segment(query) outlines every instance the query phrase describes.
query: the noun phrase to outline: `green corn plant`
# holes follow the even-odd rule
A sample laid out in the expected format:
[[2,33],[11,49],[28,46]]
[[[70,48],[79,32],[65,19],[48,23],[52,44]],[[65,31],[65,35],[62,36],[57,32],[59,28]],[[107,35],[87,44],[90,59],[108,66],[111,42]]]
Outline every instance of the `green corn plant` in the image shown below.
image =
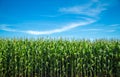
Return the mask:
[[47,39],[41,38],[39,39],[0,39],[0,77],[46,77],[105,77],[103,76],[110,77],[119,77],[120,75],[120,40],[109,40],[103,39],[91,41],[89,40],[77,40],[59,39]]

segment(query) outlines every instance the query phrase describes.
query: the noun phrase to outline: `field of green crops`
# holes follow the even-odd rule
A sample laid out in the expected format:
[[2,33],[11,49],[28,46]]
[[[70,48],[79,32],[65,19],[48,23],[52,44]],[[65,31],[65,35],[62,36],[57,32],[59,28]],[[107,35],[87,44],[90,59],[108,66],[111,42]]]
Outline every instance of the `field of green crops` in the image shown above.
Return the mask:
[[93,41],[85,40],[65,40],[61,39],[57,40],[53,39],[39,39],[35,40],[27,39],[0,39],[0,77],[120,77],[120,40],[97,40]]

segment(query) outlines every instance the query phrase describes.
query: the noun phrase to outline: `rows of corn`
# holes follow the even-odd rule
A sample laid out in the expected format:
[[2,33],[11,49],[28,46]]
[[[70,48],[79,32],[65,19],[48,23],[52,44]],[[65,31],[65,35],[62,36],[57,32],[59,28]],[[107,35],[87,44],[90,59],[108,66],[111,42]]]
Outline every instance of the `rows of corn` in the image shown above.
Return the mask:
[[120,40],[98,40],[94,41],[84,40],[65,40],[61,39],[57,40],[53,39],[40,39],[36,40],[26,39],[0,39],[0,77],[120,77]]

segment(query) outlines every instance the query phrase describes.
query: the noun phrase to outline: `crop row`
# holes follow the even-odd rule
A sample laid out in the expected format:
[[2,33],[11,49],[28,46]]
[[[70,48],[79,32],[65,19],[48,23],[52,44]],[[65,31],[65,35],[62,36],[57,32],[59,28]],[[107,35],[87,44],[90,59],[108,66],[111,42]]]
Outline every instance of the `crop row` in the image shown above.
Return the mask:
[[120,77],[120,41],[118,40],[98,40],[94,41],[84,40],[65,40],[61,39],[57,40],[43,39],[34,40],[22,39],[0,39],[0,77]]

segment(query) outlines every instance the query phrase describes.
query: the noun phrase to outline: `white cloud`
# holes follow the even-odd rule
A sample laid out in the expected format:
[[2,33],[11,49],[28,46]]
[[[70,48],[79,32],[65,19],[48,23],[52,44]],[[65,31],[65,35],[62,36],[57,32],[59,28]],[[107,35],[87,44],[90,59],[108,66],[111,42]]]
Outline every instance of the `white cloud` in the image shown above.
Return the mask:
[[105,32],[115,32],[117,30],[112,29],[114,30],[108,30]]
[[31,34],[36,35],[46,35],[50,34],[63,32],[77,27],[80,26],[84,26],[95,22],[95,20],[90,19],[86,18],[86,21],[82,22],[84,21],[82,21],[78,23],[71,23],[66,26],[65,26],[61,28],[50,30],[46,31],[42,31],[28,30],[17,30],[10,28],[6,26],[1,27],[0,29],[6,31],[15,32],[19,32]]
[[120,26],[120,24],[111,24],[113,25],[109,25],[112,26]]
[[102,31],[104,29],[98,29],[92,28],[94,29],[83,29],[80,31]]
[[82,26],[90,24],[96,21],[94,20],[89,20],[89,21],[77,23],[72,23],[67,26],[61,27],[63,28],[56,29],[45,31],[36,31],[32,30],[22,31],[29,34],[38,35],[43,35],[57,33],[62,32],[75,28],[79,26]]
[[108,4],[101,3],[97,0],[94,0],[90,3],[88,3],[84,5],[80,6],[67,7],[61,8],[59,10],[60,12],[74,14],[78,14],[85,15],[93,17],[98,16],[100,13],[101,15],[101,11],[102,13],[105,9],[106,11],[106,5]]
[[5,31],[16,32],[16,30],[14,29],[9,28],[9,25],[3,24],[1,26],[0,24],[0,29]]
[[15,31],[17,30],[8,28],[5,28],[1,29],[1,30],[13,32],[17,32]]

